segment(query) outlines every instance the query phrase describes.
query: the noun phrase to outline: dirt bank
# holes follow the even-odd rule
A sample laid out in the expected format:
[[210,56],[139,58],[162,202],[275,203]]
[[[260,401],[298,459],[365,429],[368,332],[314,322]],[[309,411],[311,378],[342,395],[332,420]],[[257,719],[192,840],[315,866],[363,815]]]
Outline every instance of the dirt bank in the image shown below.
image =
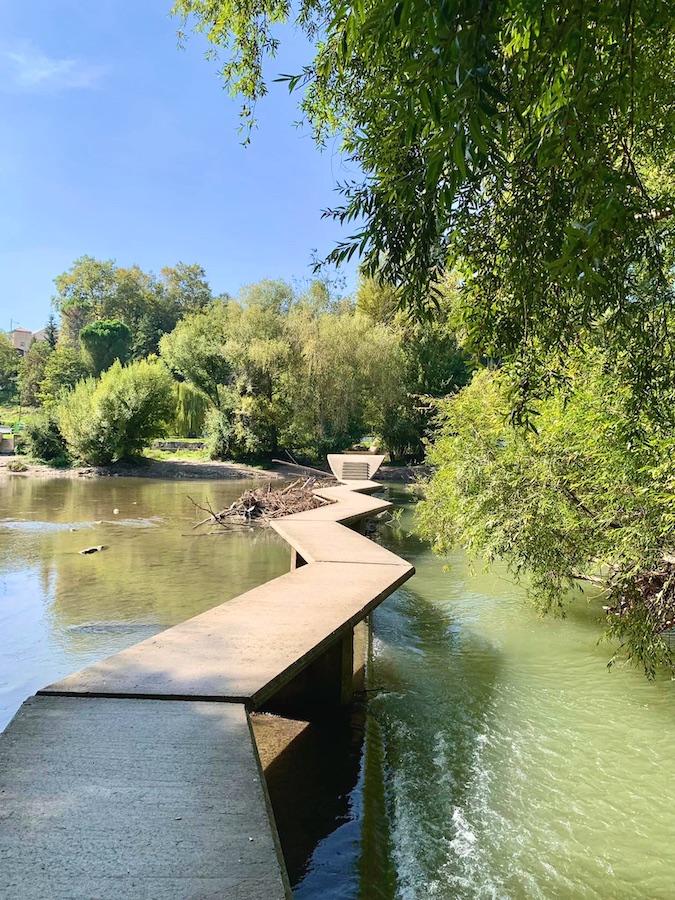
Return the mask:
[[0,457],[0,475],[15,477],[48,477],[85,478],[118,476],[163,479],[270,479],[293,477],[293,473],[281,469],[259,469],[229,462],[211,461],[207,462],[181,459],[162,461],[149,460],[137,464],[125,463],[117,463],[109,466],[56,468],[40,464],[26,463],[26,471],[14,473],[7,468],[10,463],[22,457]]
[[[56,477],[83,478],[120,476],[178,480],[187,479],[201,479],[216,480],[297,478],[299,471],[274,464],[267,468],[256,468],[234,462],[210,461],[206,462],[188,459],[162,460],[144,460],[138,463],[117,463],[109,466],[56,468],[45,465],[25,462],[21,456],[0,456],[0,476],[21,477]],[[423,467],[404,467],[385,467],[375,475],[375,480],[383,482],[413,482]],[[27,466],[26,471],[14,473],[7,468],[10,463],[19,460]]]

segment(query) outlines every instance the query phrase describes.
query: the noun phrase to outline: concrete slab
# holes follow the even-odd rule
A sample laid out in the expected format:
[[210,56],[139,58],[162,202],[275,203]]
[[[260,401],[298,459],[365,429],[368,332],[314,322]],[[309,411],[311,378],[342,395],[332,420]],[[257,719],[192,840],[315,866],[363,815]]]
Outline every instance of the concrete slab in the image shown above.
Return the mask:
[[246,714],[242,706],[199,702],[175,702],[49,697],[36,697],[25,702],[0,739],[0,897],[15,900],[216,900],[288,900],[291,895]]
[[329,498],[341,501],[332,504],[283,517],[283,521],[305,521],[322,522],[326,521],[341,522],[348,525],[385,511],[394,505],[388,501],[352,492],[347,488],[330,488],[322,492],[326,494],[328,490],[345,492],[338,496]]
[[109,696],[196,698],[243,702],[255,709],[325,651],[415,572],[411,564],[395,565],[318,562],[293,571],[47,687],[41,692]]
[[272,528],[290,544],[307,563],[321,562],[364,563],[399,566],[408,566],[407,562],[378,544],[335,522],[312,523],[305,520],[293,520],[287,517],[271,521]]
[[363,494],[372,494],[385,489],[384,485],[370,480],[360,480],[356,481],[351,481],[347,484],[335,485],[327,487],[316,487],[313,492],[320,496],[330,498],[337,497],[341,498],[348,497],[354,493]]
[[333,490],[337,487],[341,491],[356,492],[366,494],[371,494],[385,489],[384,485],[372,480],[354,480],[342,485],[327,488],[315,488],[314,492],[320,496],[324,496],[324,492]]

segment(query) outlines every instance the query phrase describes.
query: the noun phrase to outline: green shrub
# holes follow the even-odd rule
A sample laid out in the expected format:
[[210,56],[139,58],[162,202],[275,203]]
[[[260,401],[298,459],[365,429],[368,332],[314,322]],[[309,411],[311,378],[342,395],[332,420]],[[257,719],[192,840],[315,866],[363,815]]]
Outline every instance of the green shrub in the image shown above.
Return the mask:
[[67,460],[67,450],[66,443],[54,417],[50,415],[41,415],[35,417],[27,423],[22,438],[22,443],[29,454],[36,458],[47,462],[62,461]]
[[56,413],[59,426],[72,457],[89,464],[107,464],[117,460],[136,456],[155,438],[164,434],[174,414],[175,404],[172,378],[165,365],[157,360],[147,359],[124,367],[116,360],[98,381],[90,378],[78,383],[74,390],[60,402]]
[[44,377],[39,386],[38,398],[45,407],[53,407],[59,400],[61,395],[74,388],[78,381],[87,377],[90,373],[81,353],[73,348],[66,347],[52,352],[46,362],[44,372]]
[[208,411],[205,424],[206,440],[206,448],[210,459],[222,459],[235,458],[239,455],[240,447],[237,441],[232,411],[227,409],[219,409],[213,408]]
[[176,404],[174,428],[176,436],[188,438],[202,436],[206,415],[209,405],[205,397],[186,382],[176,382],[175,387]]

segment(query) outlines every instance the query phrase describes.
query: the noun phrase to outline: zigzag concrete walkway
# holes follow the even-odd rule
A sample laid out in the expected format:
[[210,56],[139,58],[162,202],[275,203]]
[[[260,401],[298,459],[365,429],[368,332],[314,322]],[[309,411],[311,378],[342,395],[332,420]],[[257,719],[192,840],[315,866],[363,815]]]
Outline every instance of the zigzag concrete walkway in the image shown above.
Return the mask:
[[293,571],[43,689],[25,702],[0,739],[0,897],[9,900],[138,900],[277,899],[291,894],[247,712],[271,699],[304,691],[328,668],[351,667],[352,627],[415,572],[408,563],[348,528],[392,505],[369,496],[381,486],[369,480],[317,492],[336,503],[274,521],[274,527],[293,547]]

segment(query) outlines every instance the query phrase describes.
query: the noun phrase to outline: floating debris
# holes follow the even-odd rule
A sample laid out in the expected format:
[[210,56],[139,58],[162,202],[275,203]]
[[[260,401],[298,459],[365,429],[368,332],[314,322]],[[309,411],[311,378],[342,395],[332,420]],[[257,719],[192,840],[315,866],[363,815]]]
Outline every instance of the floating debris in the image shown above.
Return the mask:
[[83,549],[83,550],[79,551],[79,555],[87,555],[102,551],[107,549],[107,545],[99,545]]
[[265,488],[260,488],[254,491],[247,490],[227,508],[217,512],[199,505],[190,497],[191,502],[200,509],[211,513],[208,517],[195,525],[194,529],[206,525],[224,525],[246,523],[251,523],[256,520],[265,521],[329,505],[334,502],[320,497],[313,492],[318,478],[312,477],[307,479],[300,479],[280,490],[272,490],[271,483]]

